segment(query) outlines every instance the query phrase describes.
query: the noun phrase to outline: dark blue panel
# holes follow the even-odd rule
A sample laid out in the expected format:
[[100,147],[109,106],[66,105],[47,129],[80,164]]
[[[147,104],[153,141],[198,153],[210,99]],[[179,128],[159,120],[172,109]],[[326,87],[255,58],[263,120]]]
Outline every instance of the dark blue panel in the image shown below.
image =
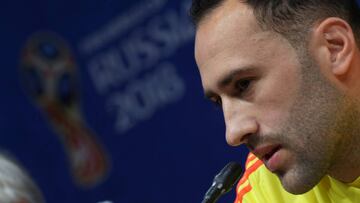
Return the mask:
[[[230,148],[225,144],[222,113],[204,99],[199,75],[193,57],[194,30],[188,19],[187,10],[191,0],[174,1],[160,0],[127,1],[103,0],[59,1],[61,0],[33,2],[17,0],[5,2],[1,10],[0,21],[5,31],[1,33],[2,52],[0,88],[2,93],[0,110],[1,146],[17,157],[38,184],[48,202],[55,203],[94,203],[107,200],[117,203],[137,203],[200,202],[203,195],[211,183],[213,177],[229,160],[243,162],[247,151],[243,148]],[[232,202],[235,197],[233,192],[218,202]]]

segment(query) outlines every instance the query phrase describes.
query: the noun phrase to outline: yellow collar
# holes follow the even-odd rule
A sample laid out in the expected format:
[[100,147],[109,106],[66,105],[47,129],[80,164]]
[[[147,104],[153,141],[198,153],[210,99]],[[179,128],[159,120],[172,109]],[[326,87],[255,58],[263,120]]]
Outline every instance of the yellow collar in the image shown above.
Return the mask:
[[349,186],[351,186],[355,187],[360,188],[360,178],[359,176],[356,180],[351,183],[348,183]]

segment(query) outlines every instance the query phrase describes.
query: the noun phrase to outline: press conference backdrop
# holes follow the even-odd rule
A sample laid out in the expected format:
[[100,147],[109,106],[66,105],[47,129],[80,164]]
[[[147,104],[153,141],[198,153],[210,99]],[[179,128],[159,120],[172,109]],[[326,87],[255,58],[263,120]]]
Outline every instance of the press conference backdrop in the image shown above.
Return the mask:
[[[33,178],[49,203],[96,203],[100,202],[115,203],[195,203],[201,201],[215,174],[230,161],[244,162],[245,148],[232,148],[226,145],[224,137],[224,124],[221,112],[204,99],[199,75],[193,57],[194,30],[187,15],[191,1],[147,0],[129,1],[101,0],[58,0],[46,1],[6,0],[1,2],[0,17],[1,72],[0,77],[0,122],[1,150],[16,157]],[[232,202],[236,196],[233,191],[218,202]]]
[[[36,182],[49,203],[192,203],[200,202],[216,173],[229,161],[243,162],[247,151],[243,148],[232,148],[226,145],[224,137],[224,125],[221,112],[204,99],[199,75],[193,57],[194,31],[187,14],[191,1],[148,0],[124,1],[106,0],[58,0],[46,1],[7,0],[1,1],[0,18],[1,71],[0,78],[0,121],[1,151],[14,155]],[[219,203],[232,202],[236,196],[234,191],[220,199]]]

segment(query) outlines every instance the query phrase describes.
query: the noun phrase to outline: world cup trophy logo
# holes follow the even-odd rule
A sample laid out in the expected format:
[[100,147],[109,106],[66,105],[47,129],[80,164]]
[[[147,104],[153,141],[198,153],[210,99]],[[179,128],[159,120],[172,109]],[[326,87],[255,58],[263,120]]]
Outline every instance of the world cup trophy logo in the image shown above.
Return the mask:
[[104,179],[108,171],[108,162],[104,152],[101,146],[97,140],[94,133],[87,125],[80,108],[80,98],[77,74],[77,66],[66,42],[61,38],[55,34],[50,32],[41,32],[30,37],[22,51],[20,67],[21,80],[27,93],[44,114],[49,122],[56,131],[58,136],[62,142],[67,155],[71,170],[76,183],[81,186],[86,187],[95,186]]

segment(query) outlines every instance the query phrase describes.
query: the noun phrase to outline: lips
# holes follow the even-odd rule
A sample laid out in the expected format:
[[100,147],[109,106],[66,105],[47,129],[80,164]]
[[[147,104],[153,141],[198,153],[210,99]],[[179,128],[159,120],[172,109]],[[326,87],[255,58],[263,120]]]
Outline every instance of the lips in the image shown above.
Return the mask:
[[253,152],[259,159],[261,159],[270,171],[274,171],[278,168],[281,161],[281,157],[279,157],[279,153],[278,152],[282,149],[281,145],[268,145],[264,146],[261,146],[256,148]]
[[266,161],[270,159],[270,158],[282,147],[278,146],[274,148],[269,152],[270,153],[265,154],[264,159]]
[[268,146],[257,147],[254,151],[253,149],[253,154],[254,154],[260,159],[264,161],[268,160],[275,152],[281,148],[281,146],[279,145],[266,145]]

